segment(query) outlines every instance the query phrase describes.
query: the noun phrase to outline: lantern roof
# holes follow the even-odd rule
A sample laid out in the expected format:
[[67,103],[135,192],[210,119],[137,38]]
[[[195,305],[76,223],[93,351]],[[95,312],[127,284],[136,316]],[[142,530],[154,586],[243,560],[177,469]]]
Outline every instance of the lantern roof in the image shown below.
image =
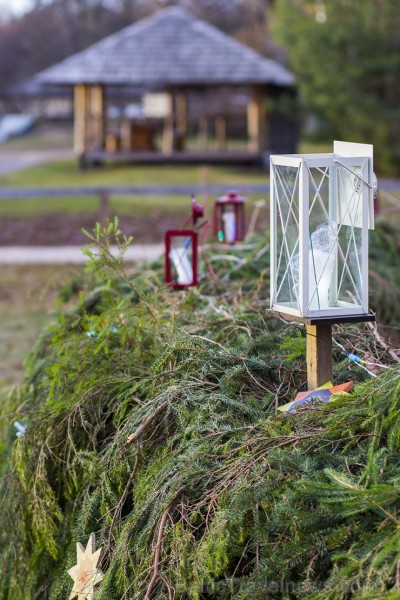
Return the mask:
[[204,21],[194,17],[182,7],[170,7],[159,11],[154,15],[139,21],[107,37],[84,50],[41,72],[37,77],[38,81],[49,84],[93,84],[145,86],[159,89],[163,87],[188,85],[247,84],[270,84],[280,86],[292,86],[295,82],[294,75],[277,62],[261,55]]
[[246,198],[238,195],[237,191],[231,190],[233,191],[228,191],[225,195],[220,197],[216,200],[217,204],[224,204],[228,203],[233,204],[241,204],[246,202]]

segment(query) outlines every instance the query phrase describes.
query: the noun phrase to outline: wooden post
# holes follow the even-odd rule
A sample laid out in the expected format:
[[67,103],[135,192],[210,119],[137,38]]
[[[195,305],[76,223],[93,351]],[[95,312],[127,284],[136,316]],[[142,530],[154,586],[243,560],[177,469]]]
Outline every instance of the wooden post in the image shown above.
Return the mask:
[[109,192],[105,189],[101,189],[99,195],[99,220],[102,225],[105,225],[106,221],[109,216]]
[[199,135],[200,147],[205,150],[208,146],[208,120],[207,116],[201,116],[199,119]]
[[185,137],[187,135],[188,127],[188,115],[187,96],[185,92],[181,92],[176,95],[175,101],[176,103],[176,120],[177,128],[181,136]]
[[248,104],[247,111],[248,144],[248,150],[251,152],[260,153],[266,150],[267,146],[266,131],[266,118],[264,104],[265,98],[262,87],[254,87],[252,90],[252,96]]
[[218,150],[225,151],[227,146],[227,121],[225,116],[219,115],[221,116],[216,117],[215,127],[216,131],[217,145]]
[[91,86],[83,84],[79,84],[75,86],[74,101],[74,152],[77,156],[82,158],[88,150],[100,150],[104,148],[105,140],[105,117],[104,94],[103,86],[99,85]]
[[313,390],[332,380],[332,325],[324,323],[317,325],[306,325],[306,346],[307,372],[308,390]]
[[90,149],[101,150],[105,147],[105,122],[104,89],[102,85],[94,85],[89,88],[90,104],[90,113],[89,117],[90,121]]
[[79,157],[84,156],[86,149],[87,127],[87,114],[88,110],[87,85],[79,84],[74,87],[74,153]]
[[132,129],[131,122],[126,118],[122,120],[120,128],[120,138],[121,150],[129,153],[132,149],[132,137],[131,133]]
[[162,154],[171,154],[174,149],[174,100],[173,95],[171,92],[169,95],[169,104],[168,111],[169,113],[164,122],[164,127],[162,145]]

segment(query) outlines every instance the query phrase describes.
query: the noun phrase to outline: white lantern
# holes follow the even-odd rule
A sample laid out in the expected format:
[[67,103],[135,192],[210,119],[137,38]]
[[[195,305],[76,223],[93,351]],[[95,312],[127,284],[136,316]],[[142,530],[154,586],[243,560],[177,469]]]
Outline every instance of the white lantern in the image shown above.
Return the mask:
[[271,309],[305,319],[327,318],[341,320],[347,317],[361,317],[368,314],[368,230],[374,226],[373,199],[374,192],[373,149],[371,145],[342,142],[334,142],[333,154],[283,155],[271,156]]

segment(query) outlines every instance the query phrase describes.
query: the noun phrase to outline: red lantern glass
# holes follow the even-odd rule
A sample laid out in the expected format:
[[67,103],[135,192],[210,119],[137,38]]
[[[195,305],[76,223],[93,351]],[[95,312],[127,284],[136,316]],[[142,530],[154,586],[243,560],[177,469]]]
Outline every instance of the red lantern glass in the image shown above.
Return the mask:
[[245,236],[245,205],[246,199],[239,196],[236,192],[231,191],[224,196],[216,199],[215,203],[214,222],[215,229],[218,233],[218,238],[226,243],[233,244],[239,241],[243,241]]
[[176,289],[183,289],[187,287],[198,285],[198,238],[197,233],[191,230],[170,230],[165,233],[165,282]]

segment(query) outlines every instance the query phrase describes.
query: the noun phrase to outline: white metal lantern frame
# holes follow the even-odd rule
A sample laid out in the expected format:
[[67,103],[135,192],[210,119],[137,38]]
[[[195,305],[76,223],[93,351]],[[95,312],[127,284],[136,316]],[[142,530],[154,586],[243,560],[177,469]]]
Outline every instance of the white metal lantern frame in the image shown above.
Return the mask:
[[355,317],[368,314],[368,229],[373,227],[373,187],[374,183],[372,149],[371,145],[335,142],[333,154],[287,155],[271,156],[271,310],[302,318],[332,318]]

